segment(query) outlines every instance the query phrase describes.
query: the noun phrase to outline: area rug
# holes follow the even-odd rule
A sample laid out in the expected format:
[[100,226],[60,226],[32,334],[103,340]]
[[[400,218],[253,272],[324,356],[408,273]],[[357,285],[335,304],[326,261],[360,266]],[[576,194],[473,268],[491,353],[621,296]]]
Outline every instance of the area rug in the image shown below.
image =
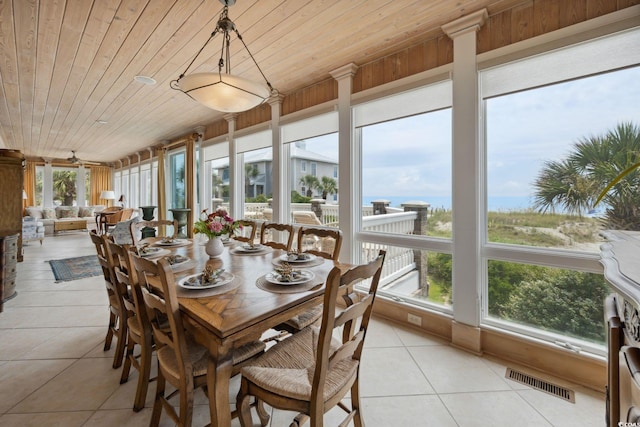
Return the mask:
[[102,269],[99,263],[96,255],[90,255],[88,256],[84,256],[48,261],[55,277],[55,283],[66,281],[71,281],[94,276],[98,276],[103,274]]

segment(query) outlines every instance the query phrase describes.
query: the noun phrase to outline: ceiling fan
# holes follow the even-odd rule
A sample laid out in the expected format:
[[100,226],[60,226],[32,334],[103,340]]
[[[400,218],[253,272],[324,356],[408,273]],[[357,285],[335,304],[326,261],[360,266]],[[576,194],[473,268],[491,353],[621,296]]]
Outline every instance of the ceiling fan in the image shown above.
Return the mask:
[[68,161],[73,164],[83,164],[96,165],[100,165],[100,163],[98,162],[87,161],[79,159],[76,155],[75,151],[73,149],[72,152],[72,157],[67,158]]

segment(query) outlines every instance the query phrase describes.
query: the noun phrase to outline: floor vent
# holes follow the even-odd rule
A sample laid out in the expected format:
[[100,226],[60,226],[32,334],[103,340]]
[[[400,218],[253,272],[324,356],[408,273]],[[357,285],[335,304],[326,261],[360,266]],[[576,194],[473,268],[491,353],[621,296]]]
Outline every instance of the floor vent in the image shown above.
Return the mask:
[[547,393],[575,404],[575,395],[574,391],[551,383],[549,382],[515,370],[511,368],[507,368],[506,374],[506,378],[529,386],[533,388]]

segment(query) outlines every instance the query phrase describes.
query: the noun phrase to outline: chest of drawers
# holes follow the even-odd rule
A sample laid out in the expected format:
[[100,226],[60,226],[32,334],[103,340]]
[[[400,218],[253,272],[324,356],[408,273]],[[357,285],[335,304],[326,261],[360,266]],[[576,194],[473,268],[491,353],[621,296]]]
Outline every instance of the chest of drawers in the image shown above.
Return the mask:
[[0,235],[0,312],[3,311],[4,302],[12,298],[16,295],[16,276],[18,253],[18,242],[19,234]]

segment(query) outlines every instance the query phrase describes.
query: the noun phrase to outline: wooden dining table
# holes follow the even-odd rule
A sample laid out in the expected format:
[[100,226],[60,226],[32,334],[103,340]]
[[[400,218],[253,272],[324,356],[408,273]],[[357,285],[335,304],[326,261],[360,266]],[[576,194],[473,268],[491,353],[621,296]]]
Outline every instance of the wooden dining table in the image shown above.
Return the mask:
[[316,258],[313,266],[301,266],[297,268],[311,271],[315,278],[303,285],[279,285],[265,282],[265,274],[272,272],[285,252],[267,247],[262,251],[249,252],[243,249],[244,243],[231,241],[220,256],[210,259],[205,252],[204,243],[188,239],[181,239],[182,244],[173,246],[161,245],[160,238],[150,238],[142,241],[168,250],[163,254],[181,255],[190,259],[182,265],[174,265],[176,284],[187,276],[201,272],[207,265],[214,269],[223,268],[235,278],[228,284],[212,290],[215,295],[203,296],[207,291],[178,288],[178,298],[186,329],[192,333],[197,342],[207,347],[209,354],[207,381],[212,426],[225,427],[231,424],[231,409],[229,397],[229,387],[232,370],[232,355],[233,349],[261,337],[265,331],[322,303],[325,280],[335,265],[345,270],[351,266],[320,258]]

